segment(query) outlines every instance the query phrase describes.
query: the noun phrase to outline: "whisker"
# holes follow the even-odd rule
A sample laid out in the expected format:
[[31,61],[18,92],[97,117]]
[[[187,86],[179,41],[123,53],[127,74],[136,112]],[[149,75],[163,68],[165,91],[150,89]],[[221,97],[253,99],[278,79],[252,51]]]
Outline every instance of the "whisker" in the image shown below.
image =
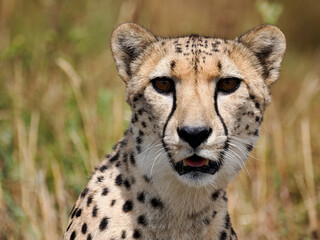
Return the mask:
[[241,152],[244,153],[242,152],[246,153],[244,154],[245,157],[245,154],[247,154],[246,158],[247,157],[249,157],[254,159],[258,161],[264,161],[262,160],[257,158],[250,154],[250,153],[244,146],[236,144],[237,143],[233,143],[229,142],[230,145],[236,148]]
[[[150,177],[152,177],[153,171],[153,169],[157,160],[159,157],[159,156],[163,155],[161,156],[165,155],[165,153],[161,153],[161,151],[154,160],[152,165],[150,173]],[[160,150],[162,150],[161,148]]]
[[[231,158],[233,158],[236,162],[239,161],[240,163],[240,165],[243,169],[244,167],[249,177],[251,182],[252,182],[252,178],[250,173],[248,169],[245,164],[245,163],[242,159],[236,152],[231,149],[228,149],[232,152],[228,152],[225,154]],[[237,156],[233,156],[232,154],[233,153]]]

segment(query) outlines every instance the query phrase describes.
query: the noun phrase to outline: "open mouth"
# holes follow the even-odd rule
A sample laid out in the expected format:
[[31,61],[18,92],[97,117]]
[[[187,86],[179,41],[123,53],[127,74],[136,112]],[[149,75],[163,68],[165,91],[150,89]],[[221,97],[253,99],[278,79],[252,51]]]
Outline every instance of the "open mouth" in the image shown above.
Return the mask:
[[201,157],[197,155],[192,155],[192,156],[180,161],[175,164],[175,169],[178,173],[180,175],[189,174],[187,173],[194,172],[199,172],[213,174],[218,171],[219,167],[219,163],[218,161],[214,161],[204,158]]

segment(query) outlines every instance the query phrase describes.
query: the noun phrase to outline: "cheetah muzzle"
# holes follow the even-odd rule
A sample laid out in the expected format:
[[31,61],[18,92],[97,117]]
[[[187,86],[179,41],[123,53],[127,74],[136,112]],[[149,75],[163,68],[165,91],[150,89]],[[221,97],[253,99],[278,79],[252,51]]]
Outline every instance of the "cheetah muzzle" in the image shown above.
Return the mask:
[[260,26],[233,40],[193,35],[182,37],[162,38],[135,24],[122,24],[112,34],[111,47],[118,71],[126,86],[126,99],[132,110],[132,116],[130,124],[122,139],[115,145],[112,151],[96,169],[72,210],[64,239],[114,239],[203,240],[237,240],[227,209],[227,198],[225,190],[228,184],[243,167],[258,138],[265,108],[271,103],[270,86],[277,80],[282,59],[286,48],[285,37],[278,28],[270,25]]

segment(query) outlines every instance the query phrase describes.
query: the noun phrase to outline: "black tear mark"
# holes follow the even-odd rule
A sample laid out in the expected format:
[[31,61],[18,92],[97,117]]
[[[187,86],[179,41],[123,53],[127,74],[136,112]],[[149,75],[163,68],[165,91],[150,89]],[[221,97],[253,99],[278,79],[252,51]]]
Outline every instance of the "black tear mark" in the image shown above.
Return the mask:
[[176,91],[174,88],[172,95],[173,93],[173,102],[171,111],[164,126],[162,134],[162,141],[161,139],[163,147],[165,150],[173,168],[174,169],[175,169],[174,167],[174,163],[170,153],[168,150],[166,143],[164,142],[165,132],[168,124],[176,109]]
[[225,134],[225,136],[228,136],[228,130],[224,121],[222,117],[219,112],[218,107],[217,101],[218,93],[217,89],[215,90],[214,99],[214,104],[215,110],[223,126]]
[[263,70],[262,75],[264,79],[268,78],[270,69],[269,68],[270,63],[268,61],[268,57],[269,59],[270,55],[273,51],[273,47],[272,45],[268,45],[261,49],[257,52],[255,52],[255,54],[258,59],[258,60],[262,66]]

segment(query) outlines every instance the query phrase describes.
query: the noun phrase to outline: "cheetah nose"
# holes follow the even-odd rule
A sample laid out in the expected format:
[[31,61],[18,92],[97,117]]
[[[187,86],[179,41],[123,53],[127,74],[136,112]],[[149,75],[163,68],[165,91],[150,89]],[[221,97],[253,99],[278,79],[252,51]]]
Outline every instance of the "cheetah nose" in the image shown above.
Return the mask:
[[186,126],[182,127],[177,129],[177,130],[179,137],[190,145],[191,147],[196,148],[208,138],[212,132],[212,128],[205,126],[193,127]]

